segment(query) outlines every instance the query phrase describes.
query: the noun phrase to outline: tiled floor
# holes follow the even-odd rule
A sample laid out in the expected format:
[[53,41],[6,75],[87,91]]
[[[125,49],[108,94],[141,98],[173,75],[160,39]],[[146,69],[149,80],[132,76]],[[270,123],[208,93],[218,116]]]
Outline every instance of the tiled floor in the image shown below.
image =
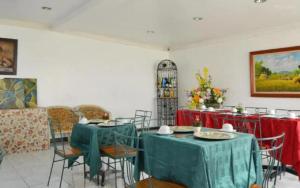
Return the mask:
[[[51,160],[52,160],[53,153],[52,149],[47,151],[35,152],[31,153],[21,154],[15,154],[6,156],[0,168],[0,188],[46,188],[47,179],[49,174]],[[63,181],[63,187],[74,188],[80,188],[84,187],[89,188],[93,188],[98,187],[95,183],[87,180],[85,182],[83,176],[83,171],[82,166],[78,166],[73,168],[73,170],[66,170],[65,175]],[[277,188],[300,188],[300,183],[297,177],[289,174],[286,174],[283,179],[278,181]],[[53,175],[49,187],[58,188],[59,184],[61,168],[62,163],[57,163],[54,167]],[[114,183],[113,178],[115,177],[111,175],[106,178],[106,183],[105,188],[114,188]],[[119,187],[122,187],[119,181]]]

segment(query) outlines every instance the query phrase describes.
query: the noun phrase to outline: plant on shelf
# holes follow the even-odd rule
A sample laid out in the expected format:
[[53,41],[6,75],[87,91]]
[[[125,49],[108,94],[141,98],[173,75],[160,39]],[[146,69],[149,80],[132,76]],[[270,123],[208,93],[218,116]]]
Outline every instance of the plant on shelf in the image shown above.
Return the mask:
[[208,68],[205,67],[203,70],[203,74],[197,73],[196,76],[199,86],[196,88],[192,90],[187,92],[189,98],[188,101],[188,107],[192,109],[201,108],[202,105],[205,105],[205,107],[209,107],[218,108],[222,105],[225,99],[225,94],[227,90],[218,88],[212,86],[212,77],[209,75]]

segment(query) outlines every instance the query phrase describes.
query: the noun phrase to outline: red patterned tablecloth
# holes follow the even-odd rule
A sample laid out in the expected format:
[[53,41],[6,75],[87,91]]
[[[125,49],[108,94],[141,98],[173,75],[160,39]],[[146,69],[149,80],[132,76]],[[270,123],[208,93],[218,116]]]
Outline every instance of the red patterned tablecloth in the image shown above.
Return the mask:
[[[299,179],[300,177],[300,119],[281,119],[273,118],[261,117],[261,121],[262,137],[271,137],[279,135],[285,131],[285,141],[283,147],[282,162],[287,165],[292,165],[298,174]],[[191,113],[193,118],[200,118],[204,126],[210,128],[214,127],[214,123],[213,116],[216,114],[219,120],[218,123],[217,128],[222,128],[222,118],[226,115],[222,116],[219,112],[204,112],[189,110],[178,110],[177,113],[176,124],[182,126],[190,126],[191,124],[188,119],[183,119],[187,113]],[[254,119],[258,119],[258,116],[247,116],[247,118]]]

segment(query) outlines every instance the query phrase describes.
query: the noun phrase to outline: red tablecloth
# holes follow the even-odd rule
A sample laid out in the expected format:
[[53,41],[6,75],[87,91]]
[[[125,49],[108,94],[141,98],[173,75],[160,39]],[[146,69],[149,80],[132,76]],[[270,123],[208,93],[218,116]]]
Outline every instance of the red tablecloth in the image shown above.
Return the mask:
[[[300,119],[284,119],[268,118],[262,117],[261,120],[262,137],[271,137],[279,135],[284,132],[285,134],[285,139],[283,147],[282,163],[288,165],[292,165],[298,174],[299,179],[300,177]],[[218,112],[204,112],[189,110],[178,110],[177,113],[176,124],[182,126],[190,126],[191,122],[188,118],[184,118],[187,113],[191,113],[193,117],[200,117],[202,122],[204,126],[210,128],[214,127],[214,122],[213,118],[216,114],[218,118],[218,123],[217,128],[222,128],[222,120],[223,116]],[[248,116],[247,118],[253,119],[257,119],[257,116]]]

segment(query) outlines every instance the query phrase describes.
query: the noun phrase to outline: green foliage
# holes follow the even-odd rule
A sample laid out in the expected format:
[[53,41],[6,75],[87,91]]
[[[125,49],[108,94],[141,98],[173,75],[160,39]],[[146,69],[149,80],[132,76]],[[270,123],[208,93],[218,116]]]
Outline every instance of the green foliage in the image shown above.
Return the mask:
[[272,71],[268,68],[263,65],[265,63],[262,61],[258,62],[255,62],[255,76],[258,77],[262,74],[264,74],[268,76],[272,74]]

